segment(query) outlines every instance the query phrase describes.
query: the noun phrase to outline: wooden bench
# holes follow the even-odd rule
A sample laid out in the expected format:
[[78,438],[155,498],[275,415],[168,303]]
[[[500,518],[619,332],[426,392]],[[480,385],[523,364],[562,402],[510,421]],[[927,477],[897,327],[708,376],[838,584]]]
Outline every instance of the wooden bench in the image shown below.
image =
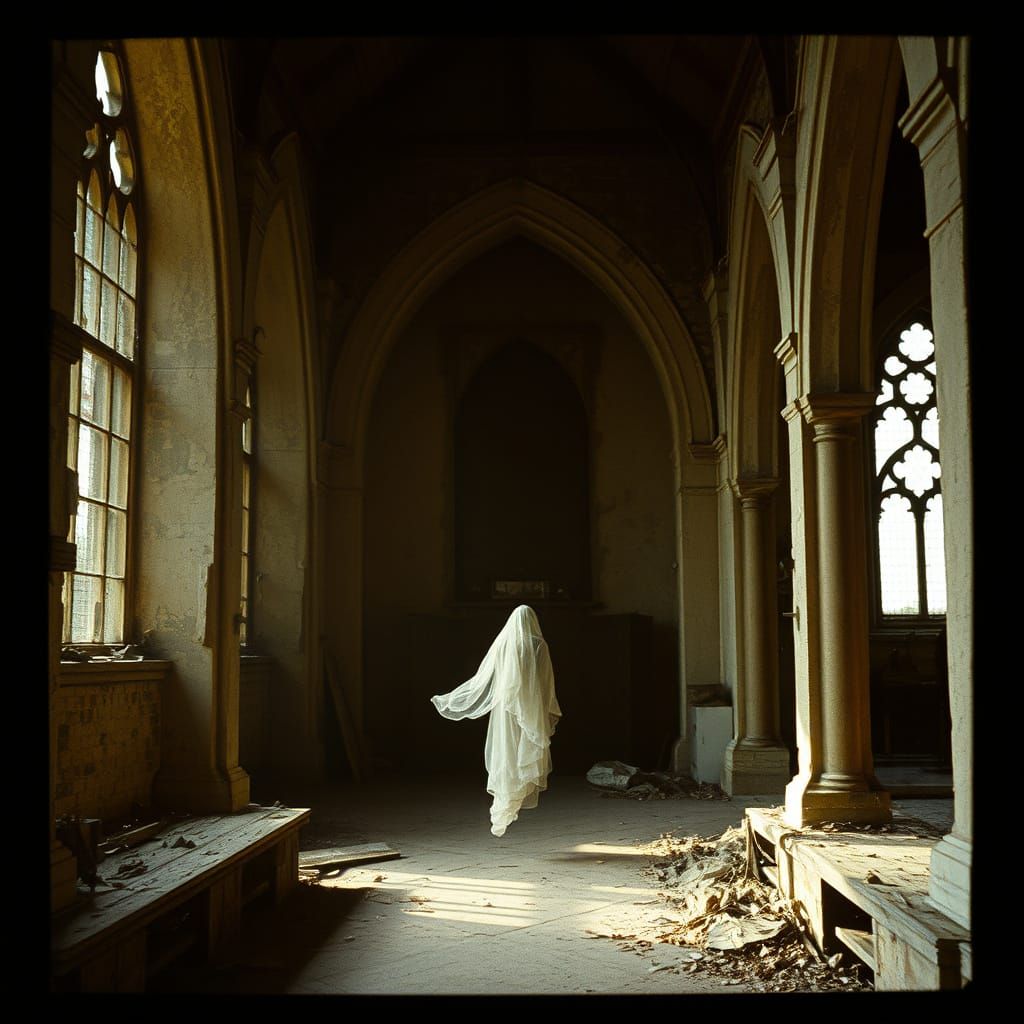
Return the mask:
[[876,990],[960,988],[970,977],[970,934],[927,902],[931,850],[938,837],[901,831],[890,832],[826,831],[818,829],[792,829],[784,823],[780,809],[748,808],[745,817],[757,868],[794,903],[820,950],[828,956],[843,950],[852,953],[873,972]]
[[99,866],[100,883],[90,895],[52,921],[51,948],[53,987],[58,990],[103,991],[143,991],[148,978],[193,945],[214,961],[238,935],[242,908],[265,892],[279,902],[298,882],[299,829],[309,820],[310,809],[260,807],[228,816],[204,816],[175,822],[138,847],[109,855]]

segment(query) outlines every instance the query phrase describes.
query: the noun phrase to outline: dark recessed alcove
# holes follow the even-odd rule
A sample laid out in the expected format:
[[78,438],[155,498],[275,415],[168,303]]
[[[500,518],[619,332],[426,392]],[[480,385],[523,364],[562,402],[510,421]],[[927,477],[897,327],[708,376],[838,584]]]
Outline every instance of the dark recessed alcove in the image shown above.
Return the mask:
[[527,342],[515,339],[489,358],[471,380],[458,407],[455,424],[455,531],[456,597],[461,600],[490,599],[495,580],[546,581],[550,587],[549,596],[585,600],[590,598],[590,548],[588,502],[588,432],[586,411],[575,384],[554,358]]

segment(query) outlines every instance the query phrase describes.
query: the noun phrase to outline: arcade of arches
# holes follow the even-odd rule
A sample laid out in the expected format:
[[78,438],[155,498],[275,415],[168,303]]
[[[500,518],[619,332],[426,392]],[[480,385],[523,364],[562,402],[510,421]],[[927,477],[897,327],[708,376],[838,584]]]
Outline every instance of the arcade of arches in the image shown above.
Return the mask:
[[[969,42],[958,37],[733,37],[402,38],[77,40],[52,43],[49,665],[50,814],[118,819],[135,804],[223,812],[243,807],[266,778],[330,781],[360,756],[377,771],[477,757],[481,734],[445,728],[426,701],[466,677],[512,604],[527,592],[549,639],[564,717],[555,768],[578,773],[608,756],[688,772],[708,693],[733,709],[714,778],[733,795],[778,793],[788,824],[887,821],[886,764],[919,764],[952,772],[955,825],[931,852],[929,898],[948,918],[970,929],[973,747],[973,476],[966,220]],[[50,831],[53,909],[74,899],[74,859]],[[345,748],[324,666],[336,675],[359,754]],[[128,644],[142,644],[143,661],[96,659]]]

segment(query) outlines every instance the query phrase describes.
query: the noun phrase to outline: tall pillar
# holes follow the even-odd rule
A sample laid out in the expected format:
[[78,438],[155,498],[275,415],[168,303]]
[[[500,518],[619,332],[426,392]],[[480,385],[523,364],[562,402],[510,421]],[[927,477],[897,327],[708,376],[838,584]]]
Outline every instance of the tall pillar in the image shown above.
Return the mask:
[[956,49],[951,38],[942,62],[954,53],[957,67],[943,70],[932,80],[913,71],[928,64],[914,58],[935,56],[936,43],[929,40],[901,41],[911,83],[911,105],[899,123],[905,137],[918,147],[924,178],[931,281],[932,316],[937,372],[937,401],[941,434],[942,487],[947,595],[947,653],[954,787],[954,822],[951,832],[932,849],[928,897],[942,912],[969,929],[973,835],[973,570],[973,486],[971,381],[965,207],[967,144],[966,99],[966,40]]
[[819,650],[817,678],[808,681],[818,692],[820,727],[815,738],[821,748],[810,773],[801,772],[787,787],[786,822],[798,827],[828,820],[868,823],[888,821],[891,817],[889,797],[874,778],[870,741],[867,574],[860,432],[860,420],[874,404],[874,396],[866,394],[831,394],[799,398],[797,405],[812,431],[817,526],[816,530],[817,600],[807,614],[816,614]]
[[741,702],[737,710],[737,731],[726,751],[723,779],[724,788],[731,794],[782,793],[789,778],[789,753],[779,738],[779,712],[777,654],[777,598],[769,538],[772,521],[772,498],[778,483],[777,479],[740,479],[733,485],[741,505],[743,569],[741,586],[743,626],[742,675],[740,681]]

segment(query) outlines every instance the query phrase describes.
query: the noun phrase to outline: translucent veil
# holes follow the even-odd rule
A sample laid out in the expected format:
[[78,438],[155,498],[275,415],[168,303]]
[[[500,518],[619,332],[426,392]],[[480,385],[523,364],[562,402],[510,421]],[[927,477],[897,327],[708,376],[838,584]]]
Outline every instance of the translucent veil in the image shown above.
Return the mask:
[[551,772],[550,741],[561,713],[556,696],[549,652],[534,611],[524,604],[515,609],[491,646],[474,676],[450,693],[430,698],[441,715],[452,720],[490,716],[485,746],[485,763],[488,773],[487,791],[494,797],[490,811],[493,835],[502,836],[509,824],[517,819],[519,810],[534,808]]

